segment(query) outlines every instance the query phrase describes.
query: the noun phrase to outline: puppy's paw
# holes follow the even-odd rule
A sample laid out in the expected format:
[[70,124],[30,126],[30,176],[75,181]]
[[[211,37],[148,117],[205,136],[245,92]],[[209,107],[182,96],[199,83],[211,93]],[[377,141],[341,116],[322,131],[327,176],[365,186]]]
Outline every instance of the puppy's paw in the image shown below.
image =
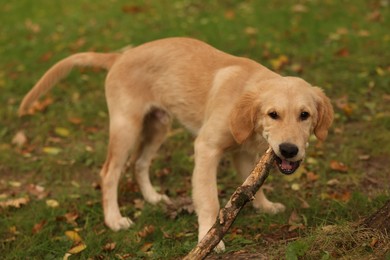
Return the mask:
[[218,245],[214,248],[214,251],[217,253],[223,253],[225,250],[225,246],[223,241],[221,240]]
[[131,218],[123,217],[121,217],[117,218],[105,219],[105,224],[112,230],[114,231],[125,230],[129,228],[130,226],[134,224],[130,219]]
[[267,201],[266,203],[259,204],[253,203],[254,208],[261,210],[261,211],[272,215],[284,212],[286,208],[283,204],[279,203],[275,203]]

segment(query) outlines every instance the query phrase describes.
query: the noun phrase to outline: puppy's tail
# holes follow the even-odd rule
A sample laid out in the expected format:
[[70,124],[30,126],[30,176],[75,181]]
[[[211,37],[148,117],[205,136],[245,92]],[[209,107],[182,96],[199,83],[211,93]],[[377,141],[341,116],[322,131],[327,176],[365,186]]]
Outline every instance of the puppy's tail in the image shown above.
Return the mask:
[[52,88],[58,82],[69,74],[73,67],[94,67],[103,68],[109,70],[121,54],[119,53],[102,53],[86,52],[72,55],[60,61],[50,68],[27,94],[23,99],[18,111],[19,117],[27,113],[29,107],[43,94]]

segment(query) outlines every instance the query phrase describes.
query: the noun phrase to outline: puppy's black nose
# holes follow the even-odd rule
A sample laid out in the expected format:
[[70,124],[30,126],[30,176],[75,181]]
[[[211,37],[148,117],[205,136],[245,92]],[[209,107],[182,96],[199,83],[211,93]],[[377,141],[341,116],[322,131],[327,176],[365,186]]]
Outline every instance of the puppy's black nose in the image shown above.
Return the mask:
[[281,154],[287,159],[296,156],[299,150],[297,146],[293,144],[289,143],[283,143],[279,145],[279,149]]

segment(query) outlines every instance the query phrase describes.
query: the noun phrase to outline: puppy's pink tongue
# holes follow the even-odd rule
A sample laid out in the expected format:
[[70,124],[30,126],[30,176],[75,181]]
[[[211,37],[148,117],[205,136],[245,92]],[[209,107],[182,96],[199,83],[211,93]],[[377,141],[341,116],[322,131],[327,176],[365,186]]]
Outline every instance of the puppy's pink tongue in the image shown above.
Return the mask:
[[281,164],[281,168],[285,170],[291,170],[293,169],[293,165],[289,163],[291,162],[288,161],[283,159]]

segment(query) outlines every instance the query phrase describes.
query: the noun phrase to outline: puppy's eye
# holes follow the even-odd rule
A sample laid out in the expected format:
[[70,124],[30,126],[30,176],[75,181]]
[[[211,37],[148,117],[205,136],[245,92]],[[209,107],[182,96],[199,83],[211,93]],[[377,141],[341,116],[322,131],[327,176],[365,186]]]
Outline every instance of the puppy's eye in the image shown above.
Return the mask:
[[273,112],[268,113],[268,116],[275,120],[279,118],[279,116],[277,112],[273,111]]
[[300,116],[300,120],[302,120],[303,121],[308,119],[310,115],[309,113],[304,111],[305,112],[301,112]]

